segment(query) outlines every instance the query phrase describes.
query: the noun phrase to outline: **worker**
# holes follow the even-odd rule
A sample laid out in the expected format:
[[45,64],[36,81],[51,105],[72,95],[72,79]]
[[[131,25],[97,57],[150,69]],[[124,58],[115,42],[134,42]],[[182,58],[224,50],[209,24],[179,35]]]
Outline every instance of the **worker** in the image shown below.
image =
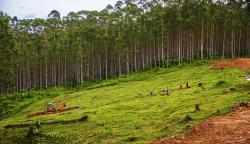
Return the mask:
[[47,106],[47,113],[50,114],[54,113],[55,111],[54,104],[51,102],[49,102]]
[[168,87],[166,90],[166,95],[169,95],[170,91]]
[[191,84],[190,86],[188,82],[186,83],[186,87],[187,89],[191,88]]
[[155,95],[154,94],[153,90],[151,90],[150,93],[151,96]]
[[179,88],[181,91],[182,89],[182,83],[180,83]]

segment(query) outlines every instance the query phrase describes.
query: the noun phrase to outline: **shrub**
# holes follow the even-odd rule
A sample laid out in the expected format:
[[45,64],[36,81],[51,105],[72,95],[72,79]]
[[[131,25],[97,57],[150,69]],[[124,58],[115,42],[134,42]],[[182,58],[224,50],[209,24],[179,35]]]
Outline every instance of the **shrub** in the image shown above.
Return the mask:
[[191,116],[187,115],[186,115],[184,119],[184,122],[188,122],[193,120],[193,118]]
[[85,121],[89,118],[88,117],[87,115],[83,115],[80,119],[79,121]]
[[222,80],[218,81],[215,85],[214,83],[213,88],[221,87],[222,86],[226,84],[226,82],[227,81]]
[[35,127],[30,127],[28,133],[27,134],[27,138],[33,138],[31,137],[35,136],[39,135],[39,130]]

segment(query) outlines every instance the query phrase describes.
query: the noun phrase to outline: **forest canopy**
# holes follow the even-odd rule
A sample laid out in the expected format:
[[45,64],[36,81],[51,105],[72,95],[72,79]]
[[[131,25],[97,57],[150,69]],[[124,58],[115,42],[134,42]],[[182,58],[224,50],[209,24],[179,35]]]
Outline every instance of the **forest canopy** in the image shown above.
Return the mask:
[[88,11],[70,12],[66,17],[62,17],[58,10],[52,10],[47,19],[19,19],[16,17],[9,17],[1,11],[0,16],[0,93],[6,93],[37,88],[66,85],[77,86],[84,81],[100,79],[107,79],[114,76],[125,75],[144,69],[155,67],[168,67],[173,63],[179,64],[183,62],[191,62],[194,60],[208,60],[241,57],[250,57],[250,0],[230,0],[226,2],[222,0],[213,1],[207,0],[119,0],[114,6],[110,5],[101,11]]

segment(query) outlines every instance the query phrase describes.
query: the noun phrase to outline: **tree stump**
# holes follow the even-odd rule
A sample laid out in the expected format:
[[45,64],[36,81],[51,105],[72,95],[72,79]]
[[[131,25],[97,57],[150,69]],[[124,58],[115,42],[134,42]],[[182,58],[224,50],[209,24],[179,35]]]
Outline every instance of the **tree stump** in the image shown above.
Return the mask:
[[150,96],[153,96],[154,94],[153,90],[150,91]]
[[36,122],[36,127],[39,128],[41,127],[41,122],[39,121]]
[[31,137],[35,136],[39,135],[39,133],[38,129],[34,127],[30,127],[28,132],[26,136],[28,138],[33,138]]
[[195,107],[195,112],[201,111],[200,110],[200,104],[196,104]]
[[201,87],[204,85],[201,83],[199,83],[198,86]]
[[186,115],[184,119],[185,122],[188,122],[193,120],[193,118],[191,116],[187,115]]
[[247,107],[248,105],[248,103],[244,101],[240,102],[239,106],[240,104],[240,107]]

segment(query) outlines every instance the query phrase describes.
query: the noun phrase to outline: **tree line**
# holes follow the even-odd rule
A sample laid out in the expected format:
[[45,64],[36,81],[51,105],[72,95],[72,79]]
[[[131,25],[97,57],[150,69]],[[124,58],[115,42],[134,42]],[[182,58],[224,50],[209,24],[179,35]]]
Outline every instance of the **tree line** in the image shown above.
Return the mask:
[[114,6],[108,5],[103,11],[88,11],[70,12],[66,17],[61,17],[60,13],[56,10],[51,11],[47,19],[19,19],[16,17],[9,17],[1,11],[0,16],[0,93],[18,92],[23,90],[53,86],[69,85],[76,86],[80,85],[84,81],[100,79],[107,79],[114,76],[125,75],[145,69],[159,67],[168,67],[173,63],[180,64],[183,62],[191,62],[194,60],[207,60],[242,57],[250,57],[250,0],[230,0],[226,2],[222,1],[202,0],[119,0]]

